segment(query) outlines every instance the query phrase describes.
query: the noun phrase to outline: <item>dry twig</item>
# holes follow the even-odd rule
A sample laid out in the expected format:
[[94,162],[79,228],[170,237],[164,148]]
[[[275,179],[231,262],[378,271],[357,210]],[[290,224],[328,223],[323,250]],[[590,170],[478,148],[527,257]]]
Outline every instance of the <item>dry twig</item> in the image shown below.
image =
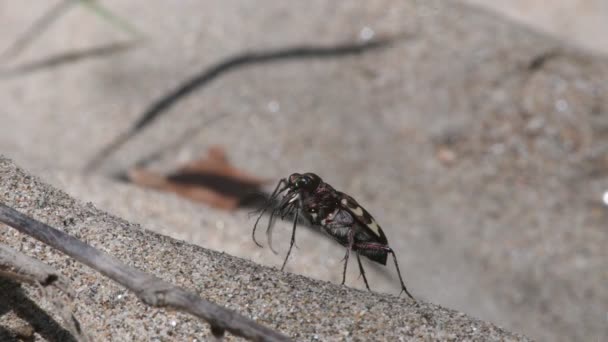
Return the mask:
[[98,271],[134,292],[144,303],[158,307],[170,307],[190,313],[207,321],[210,325],[214,335],[222,335],[226,330],[235,335],[255,341],[291,341],[288,337],[261,325],[235,312],[205,300],[193,293],[188,292],[156,277],[126,265],[107,254],[65,233],[29,217],[5,205],[0,202],[0,221],[50,246],[59,250],[80,262]]
[[73,295],[64,278],[53,268],[37,260],[23,254],[5,245],[0,244],[0,275],[12,279],[21,283],[35,284],[39,284],[43,286],[54,286],[73,297]]

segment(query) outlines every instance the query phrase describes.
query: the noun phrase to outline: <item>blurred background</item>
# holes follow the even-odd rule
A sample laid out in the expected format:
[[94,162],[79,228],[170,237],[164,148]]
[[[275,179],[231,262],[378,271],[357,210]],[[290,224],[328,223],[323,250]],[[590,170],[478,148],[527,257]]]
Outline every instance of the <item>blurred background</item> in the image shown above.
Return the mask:
[[[238,180],[262,179],[261,189],[270,192],[275,182],[293,172],[315,172],[336,188],[354,196],[379,222],[396,252],[407,287],[418,298],[461,311],[541,341],[608,341],[608,208],[608,91],[608,2],[603,0],[517,1],[471,0],[466,2],[437,0],[305,1],[152,1],[134,0],[0,1],[0,152],[29,171],[74,196],[159,233],[279,268],[289,243],[291,223],[278,221],[273,238],[277,256],[268,249],[264,234],[266,215],[257,235],[266,248],[256,247],[251,238],[256,203],[243,203],[208,179],[203,184],[174,183],[164,176],[185,168]],[[286,271],[340,283],[344,250],[325,237],[301,227]],[[365,263],[373,290],[398,294],[399,288],[394,268]],[[364,289],[354,261],[349,268],[347,285]]]

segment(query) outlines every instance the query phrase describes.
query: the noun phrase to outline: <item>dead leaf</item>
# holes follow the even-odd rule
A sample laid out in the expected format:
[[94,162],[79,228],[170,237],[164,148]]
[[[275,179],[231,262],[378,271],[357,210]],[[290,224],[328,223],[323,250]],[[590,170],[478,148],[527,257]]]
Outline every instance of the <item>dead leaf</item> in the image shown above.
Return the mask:
[[232,210],[242,206],[249,206],[257,198],[263,198],[261,186],[269,181],[249,174],[232,166],[229,162],[223,149],[218,146],[210,147],[207,157],[187,163],[181,167],[175,172],[166,176],[140,168],[131,169],[128,173],[129,180],[138,185],[163,191],[175,193],[182,197],[217,208],[227,210]]

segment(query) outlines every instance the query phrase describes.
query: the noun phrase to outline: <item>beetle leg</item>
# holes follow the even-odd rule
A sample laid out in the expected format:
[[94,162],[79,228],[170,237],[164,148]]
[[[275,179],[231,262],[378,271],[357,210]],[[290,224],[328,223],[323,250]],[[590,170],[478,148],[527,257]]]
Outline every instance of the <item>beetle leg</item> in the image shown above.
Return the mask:
[[269,245],[269,247],[274,254],[278,254],[278,252],[273,248],[272,241],[272,234],[274,226],[274,217],[277,212],[280,209],[276,208],[271,212],[266,231],[267,241]]
[[350,253],[350,252],[353,248],[354,244],[354,233],[355,233],[353,229],[350,229],[348,233],[348,244],[344,261],[343,277],[341,285],[345,285],[346,272],[348,264]]
[[281,269],[281,271],[283,271],[286,265],[288,259],[290,255],[292,248],[295,243],[295,236],[297,224],[298,220],[299,210],[296,210],[295,217],[293,222],[293,226],[291,239],[289,248]]
[[405,292],[410,298],[415,300],[414,298],[407,289],[402,278],[398,264],[396,256],[393,250],[388,246],[375,243],[359,243],[354,246],[359,250],[376,250],[376,251],[380,250],[392,255],[399,279],[401,287],[401,293]]
[[392,254],[396,268],[401,285],[401,289],[400,296],[402,292],[405,292],[411,299],[415,300],[413,296],[410,294],[405,285],[400,272],[396,256],[393,250],[389,248],[389,253]]
[[368,282],[366,278],[364,269],[360,259],[360,255],[358,251],[356,254],[358,263],[361,276],[362,276],[367,289],[370,291],[371,291]]
[[[277,184],[267,203],[262,209],[259,216],[258,217],[255,222],[252,232],[252,238],[255,244],[260,247],[264,247],[255,239],[255,234],[257,227],[258,224],[261,218],[265,212],[270,206],[274,204],[276,197],[277,196],[286,189],[286,181],[285,179],[281,179]],[[280,186],[285,185],[282,187]]]

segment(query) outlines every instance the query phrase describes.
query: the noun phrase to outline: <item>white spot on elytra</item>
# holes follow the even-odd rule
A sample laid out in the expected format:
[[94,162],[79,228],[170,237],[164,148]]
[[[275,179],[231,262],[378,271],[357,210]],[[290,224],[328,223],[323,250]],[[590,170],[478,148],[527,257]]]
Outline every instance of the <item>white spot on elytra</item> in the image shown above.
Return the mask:
[[376,235],[380,236],[379,229],[380,231],[380,228],[377,223],[373,220],[372,221],[368,226]]
[[361,217],[362,217],[364,213],[362,208],[360,207],[355,207],[357,208],[352,208],[353,213],[358,216]]

